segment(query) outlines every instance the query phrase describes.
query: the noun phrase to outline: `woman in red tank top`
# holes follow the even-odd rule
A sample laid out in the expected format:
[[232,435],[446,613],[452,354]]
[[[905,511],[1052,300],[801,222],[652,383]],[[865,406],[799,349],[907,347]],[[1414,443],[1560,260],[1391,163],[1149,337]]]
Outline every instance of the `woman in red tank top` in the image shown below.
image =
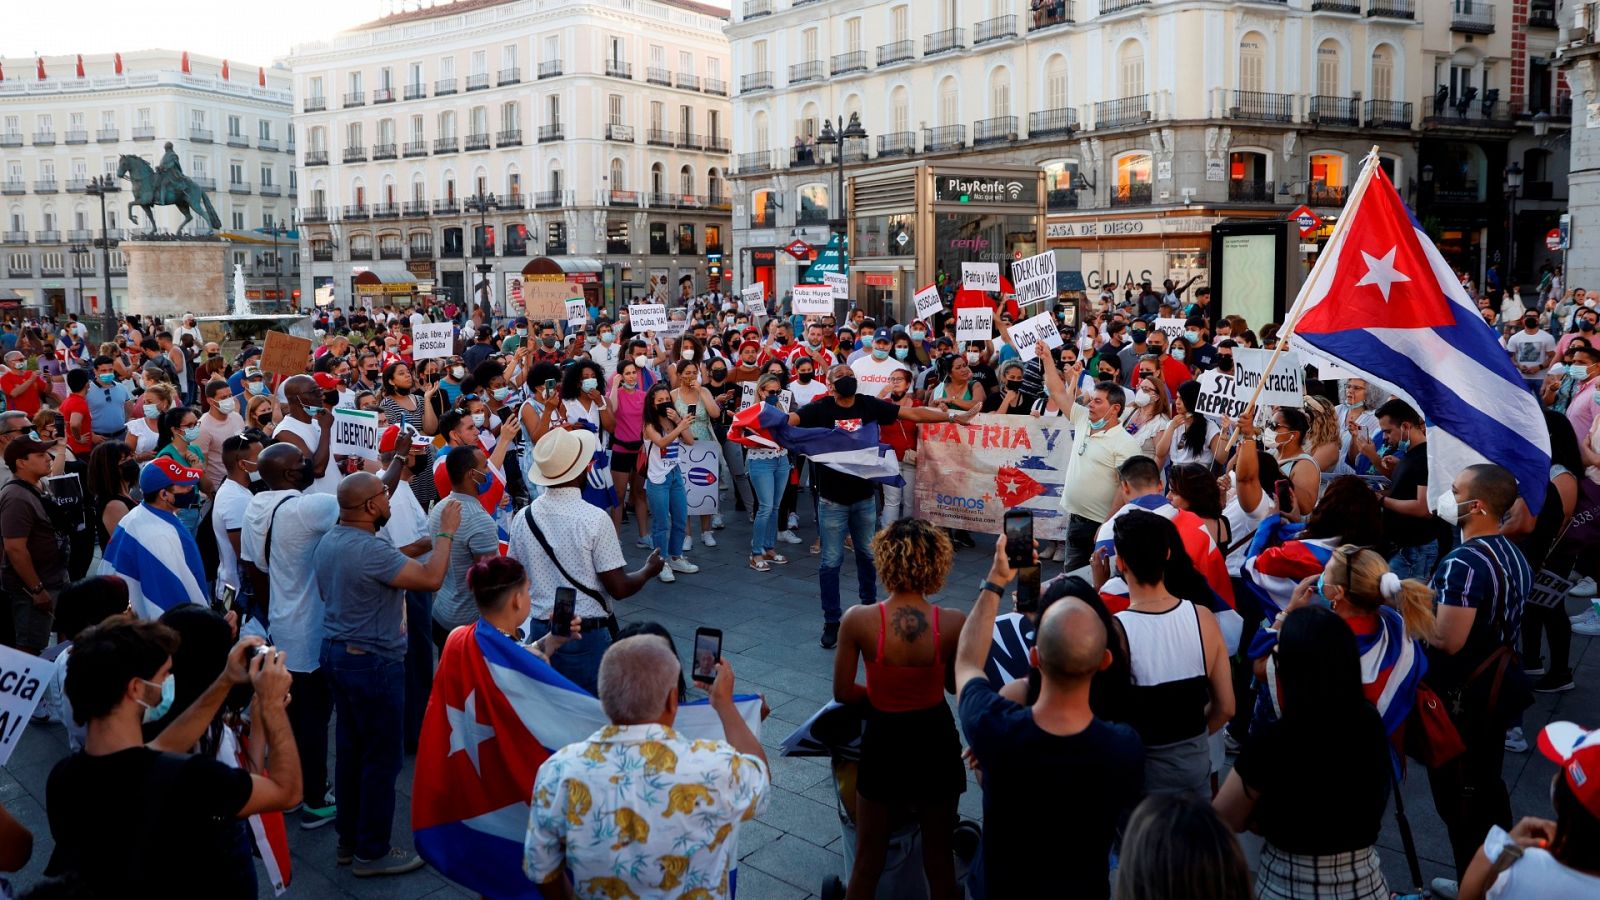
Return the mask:
[[[944,693],[954,691],[953,658],[965,614],[931,605],[927,595],[939,592],[951,567],[953,548],[945,532],[923,519],[904,519],[886,526],[872,541],[878,574],[891,596],[877,604],[854,606],[842,616],[834,673],[834,697],[843,704],[866,702],[865,721],[858,768],[856,805],[857,845],[847,898],[874,898],[885,859],[892,821],[920,819],[927,879],[934,899],[958,897],[950,840],[957,817],[957,802],[966,785],[958,732]],[[865,660],[866,685],[856,682],[859,661]]]

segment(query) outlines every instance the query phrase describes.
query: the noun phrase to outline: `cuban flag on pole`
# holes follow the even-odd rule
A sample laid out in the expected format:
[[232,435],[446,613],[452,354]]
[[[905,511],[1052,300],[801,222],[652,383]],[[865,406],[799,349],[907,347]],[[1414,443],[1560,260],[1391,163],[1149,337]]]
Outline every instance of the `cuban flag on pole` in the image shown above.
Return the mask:
[[[539,889],[523,872],[523,849],[534,781],[541,763],[562,746],[585,739],[608,724],[599,702],[521,645],[481,620],[452,631],[441,655],[423,725],[412,787],[412,824],[417,852],[441,874],[467,889],[491,898],[539,898]],[[674,727],[688,737],[722,740],[724,736],[718,717],[704,701],[681,704]],[[741,715],[759,735],[759,696],[736,696]]]
[[1310,361],[1330,363],[1348,370],[1406,400],[1424,417],[1427,430],[1430,506],[1449,489],[1456,475],[1471,464],[1494,463],[1514,473],[1527,508],[1536,515],[1544,500],[1550,462],[1549,436],[1538,403],[1446,261],[1401,199],[1380,165],[1373,149],[1311,277],[1302,288],[1284,332]]
[[119,523],[103,555],[104,565],[128,584],[131,607],[141,619],[157,619],[166,611],[183,604],[206,605],[211,594],[197,544],[175,515],[141,503],[128,512]]
[[842,421],[833,428],[809,428],[789,424],[788,413],[771,404],[757,403],[739,412],[734,418],[730,427],[729,438],[737,443],[756,448],[779,448],[799,453],[815,462],[846,474],[893,486],[905,484],[899,473],[898,458],[892,448],[881,441],[878,423],[861,420]]

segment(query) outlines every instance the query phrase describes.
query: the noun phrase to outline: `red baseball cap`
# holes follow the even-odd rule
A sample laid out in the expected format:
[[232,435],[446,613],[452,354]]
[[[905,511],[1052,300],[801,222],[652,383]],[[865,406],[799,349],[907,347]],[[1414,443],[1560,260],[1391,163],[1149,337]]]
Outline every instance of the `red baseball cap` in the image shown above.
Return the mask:
[[1542,753],[1561,768],[1568,787],[1591,815],[1600,817],[1600,730],[1590,731],[1570,721],[1551,722],[1540,732],[1537,743]]
[[397,425],[390,425],[381,433],[378,449],[380,453],[388,453],[394,451],[400,434],[400,427]]
[[745,339],[739,346],[739,351],[741,351],[747,347],[754,347],[759,351],[762,346],[759,341],[752,339]]
[[324,372],[318,372],[313,374],[313,378],[319,388],[326,390],[338,390],[342,387],[340,380],[331,374]]

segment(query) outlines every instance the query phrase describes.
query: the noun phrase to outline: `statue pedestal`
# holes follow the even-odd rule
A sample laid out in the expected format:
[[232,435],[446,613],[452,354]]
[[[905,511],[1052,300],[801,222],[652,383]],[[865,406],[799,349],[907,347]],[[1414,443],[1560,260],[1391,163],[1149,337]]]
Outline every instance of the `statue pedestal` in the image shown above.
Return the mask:
[[198,316],[227,314],[226,263],[227,243],[219,241],[153,241],[123,240],[119,246],[127,261],[127,299],[118,313],[173,318],[190,312]]

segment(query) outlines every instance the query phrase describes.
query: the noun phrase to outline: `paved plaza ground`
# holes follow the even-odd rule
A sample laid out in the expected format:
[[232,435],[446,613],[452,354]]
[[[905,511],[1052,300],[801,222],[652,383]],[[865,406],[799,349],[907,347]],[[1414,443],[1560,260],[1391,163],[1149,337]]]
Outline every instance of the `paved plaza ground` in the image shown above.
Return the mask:
[[[747,568],[749,524],[745,514],[730,514],[717,548],[705,548],[698,540],[690,556],[702,569],[669,585],[653,581],[641,594],[618,605],[622,622],[655,620],[674,634],[680,654],[687,654],[695,628],[704,625],[723,629],[725,656],[735,669],[738,690],[764,692],[772,711],[760,734],[771,757],[775,790],[766,814],[740,829],[738,887],[741,900],[787,900],[816,896],[825,875],[846,876],[830,772],[824,760],[781,758],[776,749],[787,735],[831,697],[833,652],[819,648],[818,557],[806,553],[815,535],[810,509],[802,511],[804,544],[780,546],[793,562],[763,574]],[[290,822],[293,880],[286,897],[401,899],[470,896],[429,869],[393,878],[359,879],[334,863],[335,829],[302,832]],[[35,833],[34,859],[16,880],[23,887],[37,880],[52,847],[43,803],[49,769],[66,753],[62,728],[31,725],[9,765],[0,770],[0,802]],[[1529,739],[1553,717],[1600,725],[1600,653],[1593,639],[1577,636],[1572,647],[1578,689],[1560,695],[1540,695],[1525,717]],[[1448,846],[1442,825],[1434,812],[1424,773],[1413,765],[1403,796],[1421,857],[1424,879],[1448,874]],[[1505,772],[1515,814],[1550,815],[1548,785],[1555,768],[1535,752],[1506,755]],[[955,569],[937,602],[957,609],[968,610],[991,558],[992,541],[979,535],[979,548],[957,551]],[[1386,817],[1379,847],[1391,890],[1410,886],[1393,814]],[[409,848],[411,758],[399,781],[394,843]],[[974,782],[959,802],[962,816],[981,821],[981,792]],[[633,547],[633,525],[627,524],[624,546],[632,568],[646,553]],[[847,552],[843,580],[847,602],[854,589],[853,560]],[[1253,858],[1260,841],[1242,835],[1246,850]],[[1040,815],[1072,815],[1070,804],[1059,811],[1040,810]],[[260,896],[273,896],[263,875]],[[181,864],[181,849],[172,858]]]

